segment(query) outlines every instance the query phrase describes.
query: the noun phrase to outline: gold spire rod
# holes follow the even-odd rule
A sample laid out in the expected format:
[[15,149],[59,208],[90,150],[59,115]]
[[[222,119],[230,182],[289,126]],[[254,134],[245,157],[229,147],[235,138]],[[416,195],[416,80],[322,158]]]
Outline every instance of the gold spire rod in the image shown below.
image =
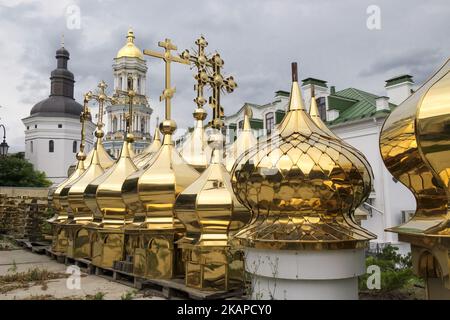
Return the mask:
[[172,55],[170,51],[177,50],[177,46],[172,43],[171,40],[166,38],[165,41],[158,42],[158,46],[164,48],[164,53],[157,52],[152,50],[145,49],[143,52],[146,55],[157,58],[163,59],[165,63],[165,88],[162,95],[160,97],[160,101],[165,100],[165,114],[166,120],[171,120],[171,100],[173,96],[177,89],[171,87],[171,79],[170,70],[171,62],[176,62],[189,65],[190,64],[189,60],[184,59],[177,56]]
[[88,101],[87,93],[84,97],[84,104],[82,113],[80,114],[81,132],[81,139],[79,151],[75,157],[79,160],[85,160],[86,156],[84,152],[85,148],[85,139],[86,133],[85,131],[86,121],[91,120],[91,114],[88,107]]

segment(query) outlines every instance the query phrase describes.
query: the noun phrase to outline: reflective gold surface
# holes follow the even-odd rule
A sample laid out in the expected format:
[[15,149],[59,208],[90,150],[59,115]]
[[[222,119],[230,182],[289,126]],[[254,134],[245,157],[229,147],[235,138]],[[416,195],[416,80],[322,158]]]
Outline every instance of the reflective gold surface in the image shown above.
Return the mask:
[[124,245],[126,250],[132,250],[135,244],[134,252],[126,252],[133,255],[135,272],[149,278],[171,278],[179,274],[184,273],[179,251],[174,243],[182,236],[184,229],[181,223],[174,217],[173,206],[177,195],[181,192],[199,176],[198,172],[186,163],[175,149],[172,139],[172,135],[176,129],[176,123],[171,118],[171,100],[175,91],[170,82],[170,68],[171,62],[179,62],[185,64],[189,64],[188,60],[172,56],[170,51],[178,49],[168,38],[158,45],[166,50],[164,54],[145,49],[144,54],[163,59],[165,63],[165,88],[160,100],[165,100],[166,112],[165,119],[160,125],[160,130],[163,135],[163,144],[157,153],[140,169],[127,177],[122,186],[122,196],[124,202],[134,217],[133,223],[124,230],[127,237]]
[[74,258],[90,258],[90,249],[89,236],[87,230],[81,228],[93,220],[93,212],[86,204],[85,199],[85,195],[88,184],[105,172],[104,171],[112,166],[114,162],[103,147],[102,140],[104,133],[102,129],[103,125],[103,110],[105,99],[111,99],[105,95],[106,84],[102,81],[99,85],[100,92],[97,96],[91,93],[87,94],[86,99],[93,99],[97,100],[99,107],[97,123],[97,127],[95,133],[97,140],[91,153],[92,155],[87,168],[81,176],[70,184],[66,185],[63,191],[66,193],[70,209],[70,213],[69,218],[66,222],[63,227],[69,235],[68,243],[67,256]]
[[137,169],[131,158],[129,145],[133,142],[133,136],[128,132],[132,126],[132,110],[134,91],[131,90],[127,92],[129,99],[129,111],[127,117],[126,136],[119,157],[112,166],[96,179],[90,182],[86,189],[85,195],[86,199],[86,203],[94,213],[94,220],[86,227],[91,232],[90,236],[92,245],[91,251],[93,264],[105,267],[112,267],[115,260],[120,261],[123,257],[123,227],[132,221],[130,213],[122,199],[121,187],[128,175],[134,173]]
[[306,112],[302,101],[301,92],[297,81],[296,64],[293,64],[293,81],[288,112],[278,127],[277,132],[266,141],[259,144],[239,157],[232,170],[233,189],[238,199],[252,211],[252,221],[235,236],[243,246],[250,247],[272,249],[314,250],[354,248],[365,247],[369,239],[375,239],[374,235],[356,224],[353,215],[355,208],[367,198],[370,192],[370,169],[358,157],[355,149],[330,136],[318,127]]
[[[223,140],[221,132],[217,132],[210,137],[210,141],[214,149],[211,163],[201,176],[188,187],[177,197],[174,209],[176,215],[186,228],[186,235],[178,243],[183,250],[183,254],[186,266],[186,285],[192,287],[208,290],[228,290],[236,286],[242,285],[241,281],[243,272],[243,262],[242,255],[230,248],[229,239],[250,220],[250,212],[237,199],[232,190],[230,174],[222,163],[222,152]],[[235,261],[235,257],[240,258]]]
[[[450,257],[449,253],[450,243],[450,216],[448,206],[450,199],[449,179],[450,165],[450,59],[427,81],[405,101],[394,110],[384,123],[380,137],[380,151],[386,166],[393,176],[406,186],[413,194],[416,199],[416,212],[412,219],[402,225],[388,229],[399,234],[399,240],[412,243],[413,263],[416,273],[426,278],[438,277],[443,278],[448,289],[450,289]],[[428,268],[421,267],[424,263]]]
[[210,161],[212,151],[209,147],[207,143],[207,137],[203,125],[203,120],[205,120],[207,116],[206,111],[202,108],[197,108],[193,114],[195,119],[195,125],[193,131],[189,135],[187,139],[183,144],[180,153],[185,161],[193,167],[199,172],[203,172],[208,165]]
[[133,161],[138,168],[142,168],[152,157],[158,151],[161,146],[161,140],[159,131],[158,126],[158,121],[157,120],[157,124],[155,128],[155,131],[153,140],[151,144],[139,154],[133,158]]
[[242,154],[257,145],[257,141],[250,126],[250,118],[252,117],[252,113],[251,108],[247,107],[244,113],[244,121],[243,128],[241,129],[237,138],[232,145],[227,148],[226,153],[225,162],[225,166],[230,173],[232,169],[235,162],[238,158]]
[[[208,83],[213,87],[213,96],[210,100],[213,111],[213,117],[211,124],[216,130],[210,135],[208,143],[212,149],[212,155],[211,162],[198,179],[177,196],[174,208],[175,215],[183,224],[186,230],[185,236],[176,243],[182,250],[185,267],[185,282],[187,286],[207,290],[229,290],[235,287],[243,287],[243,274],[244,270],[242,254],[230,246],[230,238],[250,220],[250,212],[237,199],[232,190],[230,174],[222,163],[223,154],[222,117],[223,109],[220,104],[220,92],[227,82],[222,79],[221,72],[223,61],[217,53],[210,61],[204,55],[204,51],[199,48],[199,58],[194,59],[199,71],[197,75],[197,88],[205,84],[199,80],[202,73],[207,73],[210,65],[214,72],[211,78],[216,80]],[[198,119],[205,114],[201,104],[197,103],[198,107],[194,115]],[[201,37],[195,43],[207,44],[205,39]],[[197,92],[197,100],[204,100],[201,92]],[[198,60],[204,61],[202,65],[198,66]],[[227,91],[233,92],[235,85]]]
[[68,231],[63,228],[63,226],[71,217],[71,209],[67,200],[67,192],[73,182],[77,180],[85,171],[85,166],[86,154],[84,153],[85,141],[85,122],[91,120],[91,115],[87,105],[88,99],[85,95],[83,111],[80,116],[81,128],[81,137],[80,150],[76,156],[78,162],[75,171],[64,181],[58,186],[52,195],[54,209],[55,207],[58,212],[58,216],[51,220],[53,238],[52,245],[52,250],[55,252],[66,253],[69,242],[69,236]]

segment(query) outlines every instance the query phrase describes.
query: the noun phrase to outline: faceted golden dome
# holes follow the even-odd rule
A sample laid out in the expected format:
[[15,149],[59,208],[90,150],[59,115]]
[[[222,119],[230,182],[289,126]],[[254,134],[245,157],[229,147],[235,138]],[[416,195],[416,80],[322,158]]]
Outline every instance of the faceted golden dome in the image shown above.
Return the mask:
[[352,248],[364,246],[375,236],[356,224],[353,217],[354,209],[367,198],[370,192],[370,167],[359,159],[357,151],[319,128],[307,113],[302,102],[301,92],[297,81],[296,64],[293,64],[293,81],[288,112],[274,135],[242,155],[237,160],[232,171],[233,190],[240,201],[252,211],[252,221],[238,233],[237,238],[244,246],[278,249],[329,249]]
[[120,58],[125,57],[135,58],[144,59],[142,51],[134,44],[134,40],[135,38],[133,30],[130,28],[128,31],[127,38],[127,42],[118,52],[116,58]]

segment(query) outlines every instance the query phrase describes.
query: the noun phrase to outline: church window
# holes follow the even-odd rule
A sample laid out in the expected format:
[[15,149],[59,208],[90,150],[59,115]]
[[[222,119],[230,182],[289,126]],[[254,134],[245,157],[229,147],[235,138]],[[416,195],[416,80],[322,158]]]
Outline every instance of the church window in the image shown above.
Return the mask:
[[122,77],[119,77],[119,89],[122,90],[123,86],[123,84]]
[[144,132],[145,130],[145,118],[143,117],[141,117],[141,132],[144,133],[146,132]]
[[35,125],[35,128],[37,128],[37,125]]
[[133,79],[130,77],[128,77],[127,84],[128,90],[133,90]]
[[239,121],[238,126],[239,129],[243,129],[244,120],[240,120],[242,121]]
[[58,128],[62,128],[62,124],[58,124]]
[[27,126],[27,130],[29,130],[29,126]]
[[141,80],[140,76],[137,80],[137,91],[140,92],[141,90]]
[[50,140],[49,143],[49,152],[52,153],[54,152],[54,140]]
[[77,141],[73,141],[73,153],[76,153],[77,151]]
[[113,121],[113,132],[117,132],[117,125],[118,123],[117,118],[118,117],[114,116]]
[[30,143],[30,150],[32,154],[34,150],[33,142],[32,140]]
[[266,126],[267,134],[271,134],[272,131],[274,127],[275,122],[274,113],[272,112],[270,112],[266,114],[265,117]]

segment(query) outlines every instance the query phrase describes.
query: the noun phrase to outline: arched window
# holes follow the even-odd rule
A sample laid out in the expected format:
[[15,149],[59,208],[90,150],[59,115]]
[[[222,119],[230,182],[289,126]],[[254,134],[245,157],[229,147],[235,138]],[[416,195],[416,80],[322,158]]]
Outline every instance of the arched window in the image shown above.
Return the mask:
[[33,141],[31,141],[30,144],[30,150],[32,154],[34,150],[34,148]]
[[73,141],[73,153],[76,153],[77,151],[77,141]]
[[52,153],[54,152],[54,140],[50,140],[49,143],[49,152]]
[[127,82],[127,86],[128,90],[133,90],[133,81],[132,77],[128,77]]
[[114,116],[113,121],[113,126],[112,130],[113,132],[117,132],[117,129],[118,121],[116,116]]
[[137,82],[137,89],[138,93],[141,92],[141,79],[142,78],[138,77]]
[[145,117],[141,117],[141,132],[144,133],[145,133]]
[[270,112],[265,115],[266,128],[268,136],[271,133],[274,127],[275,123],[274,114],[273,112]]

